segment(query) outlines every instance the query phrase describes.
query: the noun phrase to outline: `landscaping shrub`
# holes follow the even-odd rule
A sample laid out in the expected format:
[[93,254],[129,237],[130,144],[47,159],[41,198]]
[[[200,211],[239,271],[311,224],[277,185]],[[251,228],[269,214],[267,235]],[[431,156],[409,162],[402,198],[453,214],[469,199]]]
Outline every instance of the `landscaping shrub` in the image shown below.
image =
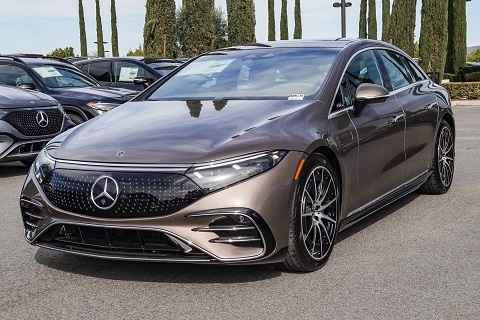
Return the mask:
[[466,81],[471,82],[480,82],[480,72],[471,72],[473,73],[466,74]]
[[463,99],[476,100],[480,99],[480,82],[452,82],[448,83],[443,83],[442,85],[449,93],[452,100],[459,100]]
[[458,82],[458,76],[455,74],[448,73],[444,73],[443,79],[447,79],[451,82]]

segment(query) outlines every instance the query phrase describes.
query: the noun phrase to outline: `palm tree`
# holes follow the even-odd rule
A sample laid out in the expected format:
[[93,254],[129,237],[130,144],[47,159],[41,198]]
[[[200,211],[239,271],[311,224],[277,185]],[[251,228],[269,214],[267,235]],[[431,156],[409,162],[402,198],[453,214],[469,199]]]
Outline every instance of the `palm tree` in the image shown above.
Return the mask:
[[104,51],[103,32],[101,19],[100,10],[99,0],[95,0],[96,8],[96,17],[97,37],[97,55],[100,57],[104,57],[105,55]]
[[82,0],[78,0],[79,12],[79,22],[80,36],[81,56],[87,56],[87,43],[85,25],[84,13]]
[[295,0],[295,6],[294,10],[295,14],[295,24],[294,35],[294,39],[301,39],[302,37],[302,28],[301,13],[300,0]]
[[115,0],[111,0],[111,32],[112,32],[111,36],[112,52],[112,56],[117,57],[119,56],[118,43],[117,21],[116,14],[116,9]]

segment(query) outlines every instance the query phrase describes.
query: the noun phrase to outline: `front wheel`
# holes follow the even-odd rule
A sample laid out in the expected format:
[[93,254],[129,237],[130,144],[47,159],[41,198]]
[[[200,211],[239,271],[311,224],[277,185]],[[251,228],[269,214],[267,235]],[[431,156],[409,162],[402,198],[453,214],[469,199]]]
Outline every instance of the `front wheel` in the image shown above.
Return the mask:
[[314,154],[305,161],[302,174],[297,185],[289,231],[289,243],[287,259],[280,265],[283,269],[302,272],[314,271],[322,267],[327,261],[332,251],[338,228],[340,213],[340,187],[338,175],[331,163],[322,154]]
[[452,184],[454,171],[454,160],[455,156],[454,143],[454,134],[448,122],[444,120],[442,120],[437,134],[435,154],[431,168],[433,172],[425,183],[420,187],[419,192],[426,194],[442,194],[447,192]]

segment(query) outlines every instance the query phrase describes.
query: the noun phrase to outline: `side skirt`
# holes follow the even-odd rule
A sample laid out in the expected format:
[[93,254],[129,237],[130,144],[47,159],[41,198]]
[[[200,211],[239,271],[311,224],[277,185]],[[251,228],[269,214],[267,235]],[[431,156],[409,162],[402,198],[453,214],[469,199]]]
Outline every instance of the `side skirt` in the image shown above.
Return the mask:
[[411,193],[416,190],[424,183],[425,183],[433,171],[429,170],[423,174],[413,180],[406,183],[388,193],[363,207],[356,210],[348,215],[348,217],[342,220],[340,225],[339,232],[345,229],[359,221],[367,217],[371,214],[381,209],[406,195]]

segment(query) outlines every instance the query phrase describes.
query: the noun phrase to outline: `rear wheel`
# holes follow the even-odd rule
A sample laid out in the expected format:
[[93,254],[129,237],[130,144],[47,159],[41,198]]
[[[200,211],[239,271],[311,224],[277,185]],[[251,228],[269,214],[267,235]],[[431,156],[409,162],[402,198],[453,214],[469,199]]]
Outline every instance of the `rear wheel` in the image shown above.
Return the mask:
[[322,267],[327,261],[333,249],[334,243],[338,228],[340,212],[340,191],[338,177],[334,168],[322,154],[313,154],[306,162],[296,191],[289,232],[289,245],[287,259],[280,265],[283,269],[302,272],[314,271]]
[[433,172],[425,183],[420,187],[419,192],[427,194],[442,194],[447,192],[452,184],[454,172],[454,159],[455,155],[454,146],[454,136],[451,128],[447,121],[442,120],[440,126],[437,137],[435,154],[432,165]]

